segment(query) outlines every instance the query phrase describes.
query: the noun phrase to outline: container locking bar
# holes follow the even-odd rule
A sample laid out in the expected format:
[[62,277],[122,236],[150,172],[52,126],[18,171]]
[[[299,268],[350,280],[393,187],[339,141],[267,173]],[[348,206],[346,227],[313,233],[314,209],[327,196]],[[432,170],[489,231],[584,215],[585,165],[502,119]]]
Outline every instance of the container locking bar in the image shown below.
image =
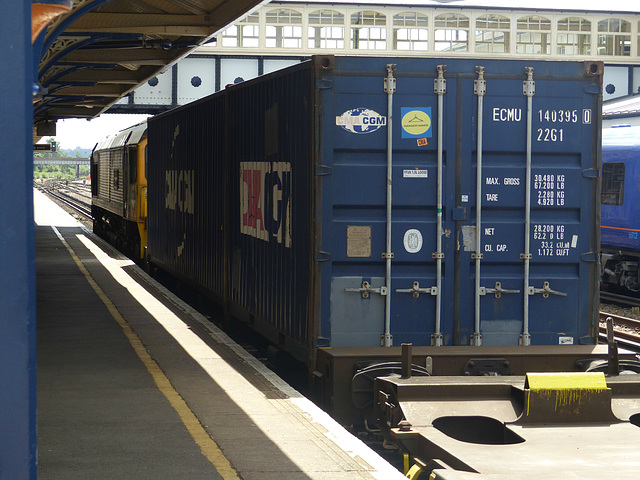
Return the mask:
[[566,297],[568,293],[552,290],[550,287],[550,282],[544,282],[542,288],[535,288],[532,286],[528,286],[528,294],[533,295],[538,293],[542,294],[544,298],[548,298],[550,294],[551,295],[562,296]]
[[354,292],[361,293],[363,298],[369,298],[371,293],[377,293],[383,296],[387,296],[387,291],[388,293],[387,287],[384,286],[376,288],[372,287],[367,281],[364,281],[361,288],[346,288],[345,291],[348,292]]
[[[396,64],[386,64],[387,76],[384,80],[384,90],[387,94],[388,103],[387,118],[387,191],[386,214],[386,251],[382,254],[385,260],[386,272],[386,289],[391,289],[391,263],[393,256],[391,247],[392,207],[392,156],[393,148],[392,144],[393,134],[393,95],[396,91],[396,79],[394,75]],[[392,337],[390,333],[391,303],[391,296],[387,295],[385,290],[386,299],[385,306],[385,323],[382,344],[385,348],[392,346]]]
[[396,289],[396,293],[412,293],[413,298],[419,298],[420,293],[427,293],[436,296],[438,293],[436,287],[420,288],[419,281],[414,281],[411,289]]
[[443,337],[441,331],[441,303],[442,291],[441,287],[442,267],[442,262],[444,255],[442,248],[442,237],[443,229],[442,225],[443,203],[443,125],[444,108],[443,104],[444,96],[446,92],[446,80],[443,75],[446,70],[446,65],[437,65],[437,76],[434,80],[434,92],[438,97],[437,142],[437,208],[436,251],[433,256],[436,260],[436,287],[436,306],[435,325],[434,332],[431,337],[431,342],[432,346],[442,346],[443,342]]
[[[524,261],[524,285],[525,291],[529,292],[530,261],[532,257],[530,252],[531,204],[531,181],[532,159],[533,97],[535,94],[535,82],[533,79],[534,67],[525,67],[525,72],[528,78],[523,83],[523,93],[527,98],[526,168],[525,195],[525,227],[524,238],[525,244],[524,253],[520,256]],[[523,332],[520,337],[519,344],[526,346],[531,345],[531,337],[529,331],[529,295],[524,295],[523,322]]]
[[476,182],[476,227],[475,254],[473,257],[475,261],[475,315],[474,332],[471,337],[470,341],[471,345],[479,346],[482,345],[482,336],[480,332],[480,304],[481,288],[480,284],[481,276],[481,261],[483,257],[481,250],[481,235],[482,221],[481,217],[483,168],[483,99],[486,92],[486,82],[484,78],[485,67],[481,66],[476,66],[476,72],[478,77],[474,82],[474,92],[477,96],[477,159]]
[[496,282],[494,288],[490,288],[480,287],[479,291],[479,295],[485,296],[484,295],[493,293],[496,299],[501,298],[503,293],[520,293],[520,290],[503,289],[501,286],[501,282]]

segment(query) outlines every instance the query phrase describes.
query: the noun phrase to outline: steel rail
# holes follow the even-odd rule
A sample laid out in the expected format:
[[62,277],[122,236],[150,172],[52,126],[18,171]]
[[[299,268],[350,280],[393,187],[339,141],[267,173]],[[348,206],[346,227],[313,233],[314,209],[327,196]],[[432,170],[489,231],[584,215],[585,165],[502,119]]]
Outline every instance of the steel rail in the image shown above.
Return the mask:
[[614,337],[617,342],[634,351],[640,351],[640,320],[625,317],[601,311],[599,314],[599,325],[600,337],[606,338],[606,318],[613,318],[614,330]]
[[90,206],[83,202],[79,200],[72,197],[57,193],[53,189],[47,188],[42,188],[41,186],[37,186],[44,194],[50,197],[55,199],[76,211],[82,215],[90,219],[93,219]]
[[603,302],[608,303],[608,302],[621,305],[630,306],[640,306],[640,298],[627,296],[625,295],[608,292],[600,291],[600,301]]

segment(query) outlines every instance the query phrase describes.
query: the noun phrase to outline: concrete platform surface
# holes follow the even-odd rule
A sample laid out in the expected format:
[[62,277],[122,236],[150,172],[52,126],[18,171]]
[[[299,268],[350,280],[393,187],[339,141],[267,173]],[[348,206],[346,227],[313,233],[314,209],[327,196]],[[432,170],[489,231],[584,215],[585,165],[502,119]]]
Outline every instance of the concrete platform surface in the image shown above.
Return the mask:
[[401,479],[399,472],[191,308],[156,283],[133,264],[102,243],[37,191],[35,195],[38,348],[38,467],[40,480],[162,479],[257,479]]

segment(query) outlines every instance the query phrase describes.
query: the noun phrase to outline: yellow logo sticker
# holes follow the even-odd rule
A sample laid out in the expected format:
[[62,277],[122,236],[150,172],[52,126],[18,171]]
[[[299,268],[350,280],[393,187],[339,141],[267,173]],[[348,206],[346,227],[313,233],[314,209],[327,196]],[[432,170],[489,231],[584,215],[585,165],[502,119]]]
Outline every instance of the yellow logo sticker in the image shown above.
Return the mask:
[[428,110],[431,110],[426,108],[416,109],[402,108],[402,119],[401,123],[403,130],[403,138],[414,138],[422,135],[430,131],[431,125],[431,119]]

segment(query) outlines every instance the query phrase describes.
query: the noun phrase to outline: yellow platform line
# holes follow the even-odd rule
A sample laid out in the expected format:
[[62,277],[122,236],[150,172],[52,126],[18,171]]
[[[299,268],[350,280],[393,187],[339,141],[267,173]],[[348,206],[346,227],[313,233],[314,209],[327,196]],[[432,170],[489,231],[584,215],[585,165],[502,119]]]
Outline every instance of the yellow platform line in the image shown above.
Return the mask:
[[199,447],[202,453],[212,464],[224,480],[241,480],[241,478],[224,455],[218,445],[210,436],[180,395],[173,387],[169,380],[144,346],[141,340],[98,284],[93,278],[73,249],[66,241],[55,226],[51,226],[54,231],[71,256],[75,263],[95,292],[105,305],[112,316],[120,326],[138,356],[151,375],[155,383],[177,413],[191,436]]

